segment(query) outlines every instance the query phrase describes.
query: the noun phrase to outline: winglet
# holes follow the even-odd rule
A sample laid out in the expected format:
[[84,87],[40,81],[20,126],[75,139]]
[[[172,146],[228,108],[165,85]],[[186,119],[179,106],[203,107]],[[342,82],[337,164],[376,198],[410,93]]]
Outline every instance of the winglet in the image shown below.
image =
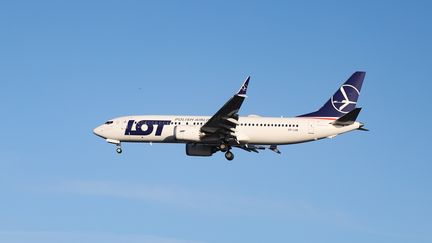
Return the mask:
[[250,76],[248,76],[241,87],[237,94],[237,95],[246,96],[248,85],[249,84]]

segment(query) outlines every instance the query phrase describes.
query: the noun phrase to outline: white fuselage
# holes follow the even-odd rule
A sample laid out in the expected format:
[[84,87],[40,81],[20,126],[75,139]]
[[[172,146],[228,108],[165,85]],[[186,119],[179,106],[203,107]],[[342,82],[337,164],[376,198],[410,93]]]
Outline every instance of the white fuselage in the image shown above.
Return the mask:
[[[344,126],[336,126],[331,123],[336,119],[322,118],[285,118],[269,117],[250,116],[238,118],[238,124],[233,132],[237,138],[239,144],[262,145],[277,145],[301,143],[326,138],[331,138],[340,134],[355,130],[360,128],[362,124],[358,122]],[[144,115],[142,116],[128,116],[116,118],[94,129],[94,133],[104,138],[110,143],[131,142],[175,143],[181,143],[200,142],[198,141],[186,141],[176,139],[175,130],[177,126],[187,126],[194,127],[198,129],[207,122],[210,118],[209,116],[180,116]],[[140,124],[137,129],[137,124]]]

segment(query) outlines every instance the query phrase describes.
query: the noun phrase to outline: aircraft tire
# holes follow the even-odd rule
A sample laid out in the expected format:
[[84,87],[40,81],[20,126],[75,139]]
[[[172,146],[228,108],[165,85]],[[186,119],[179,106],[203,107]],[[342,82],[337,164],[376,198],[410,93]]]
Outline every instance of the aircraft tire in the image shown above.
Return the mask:
[[228,145],[227,145],[224,143],[222,143],[219,147],[222,152],[227,152],[228,150]]
[[234,154],[230,151],[228,151],[225,153],[225,157],[228,161],[232,161],[234,158]]
[[116,152],[119,154],[123,153],[122,152],[122,150],[119,146],[119,148],[116,148]]

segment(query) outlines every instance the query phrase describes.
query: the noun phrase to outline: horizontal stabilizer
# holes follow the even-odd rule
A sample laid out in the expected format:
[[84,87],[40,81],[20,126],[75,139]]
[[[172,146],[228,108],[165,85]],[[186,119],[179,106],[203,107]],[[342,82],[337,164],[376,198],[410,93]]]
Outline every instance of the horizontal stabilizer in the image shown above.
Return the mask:
[[359,128],[358,129],[358,130],[363,131],[368,131],[370,130],[363,127],[366,126],[362,123],[361,123]]
[[355,109],[341,117],[332,123],[334,125],[339,125],[344,126],[353,124],[356,120],[361,110],[361,108],[355,108]]

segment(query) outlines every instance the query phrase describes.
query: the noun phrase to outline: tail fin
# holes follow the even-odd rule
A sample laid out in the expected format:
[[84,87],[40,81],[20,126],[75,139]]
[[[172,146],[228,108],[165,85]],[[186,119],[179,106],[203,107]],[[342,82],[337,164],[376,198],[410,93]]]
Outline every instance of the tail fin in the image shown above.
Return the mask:
[[326,117],[339,118],[352,111],[356,108],[357,101],[360,94],[361,89],[366,72],[355,72],[335,93],[321,108],[317,111],[299,116],[300,117]]

